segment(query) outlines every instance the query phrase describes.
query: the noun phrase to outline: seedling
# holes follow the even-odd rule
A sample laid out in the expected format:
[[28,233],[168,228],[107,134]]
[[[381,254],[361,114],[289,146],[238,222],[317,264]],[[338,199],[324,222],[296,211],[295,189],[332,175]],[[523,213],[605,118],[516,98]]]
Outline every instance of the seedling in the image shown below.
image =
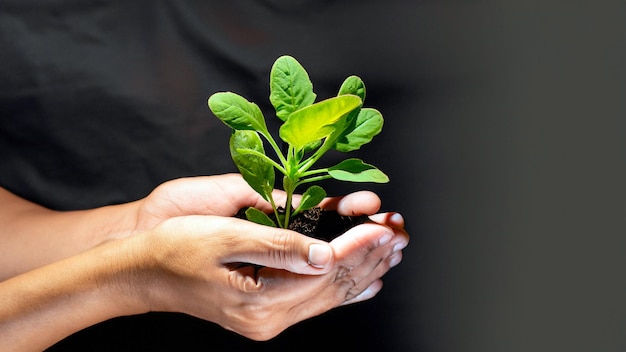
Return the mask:
[[[318,185],[313,184],[303,193],[299,205],[294,210],[292,200],[297,187],[331,178],[343,181],[386,183],[390,179],[379,169],[356,158],[349,158],[336,165],[325,168],[313,168],[322,156],[331,149],[343,152],[358,150],[382,130],[383,118],[380,112],[372,108],[362,108],[365,97],[365,85],[358,76],[347,77],[340,88],[337,96],[317,102],[308,73],[296,59],[290,56],[281,56],[275,61],[270,72],[270,101],[276,111],[276,116],[283,122],[279,130],[279,136],[286,147],[284,153],[268,130],[261,109],[254,103],[233,92],[218,92],[208,98],[208,107],[218,118],[233,130],[230,139],[230,153],[239,171],[250,186],[272,205],[276,222],[260,210],[253,208],[246,209],[247,220],[270,226],[287,228],[293,216],[318,205],[326,196],[324,189]],[[275,203],[272,193],[275,187],[276,171],[283,175],[283,188],[286,194],[286,201],[282,208]],[[263,138],[276,154],[274,159],[266,155]]]

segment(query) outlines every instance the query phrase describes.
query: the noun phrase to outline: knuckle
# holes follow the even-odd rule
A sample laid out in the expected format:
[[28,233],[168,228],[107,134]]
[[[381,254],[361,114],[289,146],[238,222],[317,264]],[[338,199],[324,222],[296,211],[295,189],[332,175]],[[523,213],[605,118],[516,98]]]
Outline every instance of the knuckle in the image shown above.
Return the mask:
[[229,285],[235,288],[239,291],[245,293],[255,293],[261,291],[263,287],[262,281],[256,279],[256,275],[257,267],[252,265],[243,265],[233,270],[228,273],[228,277]]
[[350,299],[357,296],[361,291],[355,278],[351,274],[353,268],[349,267],[341,266],[338,271],[335,278],[335,285],[337,285],[337,289],[336,296],[337,302],[341,303]]
[[276,231],[273,236],[272,241],[272,248],[271,253],[272,259],[276,262],[281,264],[285,263],[290,259],[288,254],[292,253],[295,239],[293,234],[288,231]]
[[352,285],[352,287],[350,287],[345,295],[344,300],[347,301],[359,295],[359,294],[364,290],[357,286],[357,284],[353,279],[351,283]]

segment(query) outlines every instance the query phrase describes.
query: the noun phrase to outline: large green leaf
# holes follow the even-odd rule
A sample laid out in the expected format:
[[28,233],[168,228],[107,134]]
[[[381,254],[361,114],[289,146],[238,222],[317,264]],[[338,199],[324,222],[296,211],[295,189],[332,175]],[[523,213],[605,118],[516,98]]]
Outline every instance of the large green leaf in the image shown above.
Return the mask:
[[381,113],[377,110],[370,108],[363,108],[360,111],[350,132],[340,137],[333,148],[342,152],[348,152],[358,150],[363,145],[368,143],[378,134],[382,131],[384,121]]
[[211,111],[222,121],[230,127],[236,130],[254,130],[266,134],[267,129],[264,117],[259,107],[255,104],[247,100],[238,94],[230,92],[219,92],[210,96],[208,100],[208,105]]
[[314,103],[316,95],[313,91],[313,87],[307,72],[297,60],[290,56],[281,56],[275,62],[270,72],[270,101],[275,108],[277,117],[284,121],[295,111]]
[[252,153],[255,152],[265,154],[262,141],[257,132],[245,130],[235,130],[231,136],[230,141],[230,150],[232,158],[243,177],[250,186],[265,199],[269,201],[272,190],[273,191],[275,180],[275,172],[272,164],[265,158]]
[[334,125],[344,116],[361,105],[361,100],[358,96],[352,95],[343,95],[327,99],[293,112],[287,121],[280,127],[279,134],[281,138],[292,146],[297,150],[301,150],[307,145],[322,139],[331,134],[335,129]]
[[366,163],[359,159],[353,158],[344,161],[330,168],[328,172],[330,176],[337,180],[355,182],[364,182],[385,183],[389,182],[388,176],[374,166]]

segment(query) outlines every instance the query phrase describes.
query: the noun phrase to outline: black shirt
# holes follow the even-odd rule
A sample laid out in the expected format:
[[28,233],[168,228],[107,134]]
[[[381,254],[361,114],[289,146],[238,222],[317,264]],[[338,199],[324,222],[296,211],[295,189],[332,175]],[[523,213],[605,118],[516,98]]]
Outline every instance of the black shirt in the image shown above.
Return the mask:
[[[236,171],[228,153],[229,129],[210,113],[206,103],[208,96],[217,91],[235,91],[261,106],[271,129],[277,126],[269,103],[269,69],[276,58],[285,53],[296,57],[309,72],[319,99],[334,95],[345,77],[357,73],[367,84],[378,86],[378,98],[398,91],[388,73],[397,71],[385,64],[398,48],[389,41],[397,24],[385,16],[395,4],[389,2],[377,5],[358,1],[88,1],[5,1],[0,4],[0,148],[1,155],[0,185],[22,197],[51,208],[61,210],[82,209],[131,201],[145,196],[160,183],[177,177],[217,174]],[[184,315],[155,313],[139,316],[113,319],[75,334],[51,349],[55,351],[99,350],[106,351],[201,350],[206,351],[291,350],[309,340],[308,346],[323,346],[346,335],[351,328],[355,336],[362,336],[364,322],[371,318],[366,305],[360,311],[353,307],[353,315],[333,312],[295,327],[269,343],[254,343],[211,324]]]

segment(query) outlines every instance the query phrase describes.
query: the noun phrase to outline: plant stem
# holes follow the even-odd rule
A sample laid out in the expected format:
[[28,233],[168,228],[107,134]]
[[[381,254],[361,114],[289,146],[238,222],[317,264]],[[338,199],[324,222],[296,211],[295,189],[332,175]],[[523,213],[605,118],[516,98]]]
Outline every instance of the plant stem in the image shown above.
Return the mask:
[[328,174],[324,175],[322,175],[314,177],[307,178],[305,179],[301,179],[296,183],[296,187],[302,184],[307,183],[321,181],[323,180],[332,178],[333,177]]
[[276,218],[277,223],[281,224],[280,223],[280,219],[278,209],[274,200],[274,198],[270,193],[269,196],[269,200],[274,212],[274,214]]
[[[285,166],[287,165],[287,161],[280,148],[277,144],[276,142],[271,135],[270,133],[266,134],[268,135],[264,134],[263,135],[270,145],[274,150],[281,163]],[[282,168],[276,167],[284,173],[287,172]]]
[[285,217],[284,223],[282,225],[283,228],[288,228],[289,222],[291,215],[291,211],[293,194],[295,190],[297,183],[296,181],[288,177],[285,177],[283,183],[283,187],[286,193]]
[[317,169],[309,171],[304,172],[300,174],[301,178],[304,177],[306,177],[318,174],[327,174],[329,169],[328,168],[325,168],[321,169]]
[[302,163],[300,165],[299,171],[300,173],[304,173],[314,164],[328,151],[330,147],[329,143],[328,138],[326,139],[325,139],[323,144],[307,159]]
[[267,161],[268,162],[281,172],[281,173],[286,174],[286,169],[281,165],[277,163],[273,160],[264,154],[260,152],[250,149],[245,150],[246,155],[247,154],[254,155],[259,157]]

